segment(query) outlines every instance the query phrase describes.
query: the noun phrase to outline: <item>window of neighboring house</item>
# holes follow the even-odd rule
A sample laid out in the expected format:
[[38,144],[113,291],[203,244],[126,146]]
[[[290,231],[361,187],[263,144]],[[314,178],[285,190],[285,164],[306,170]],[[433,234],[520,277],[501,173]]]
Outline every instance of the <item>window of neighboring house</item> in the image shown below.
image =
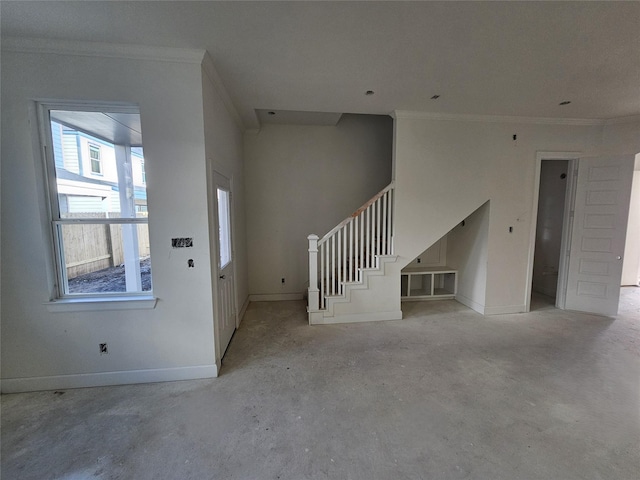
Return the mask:
[[98,175],[102,174],[102,166],[100,154],[100,147],[96,145],[89,144],[89,150],[91,166],[91,172]]
[[140,162],[141,168],[142,183],[145,184],[146,184],[146,178],[145,163],[143,158]]
[[[146,185],[132,174],[131,150],[135,149],[137,155],[142,155],[142,140],[138,107],[117,106],[104,108],[65,104],[58,105],[40,104],[45,134],[45,147],[55,144],[52,133],[60,125],[64,126],[63,135],[78,137],[78,151],[72,148],[73,142],[68,142],[69,148],[45,148],[52,230],[57,270],[57,297],[95,297],[149,295],[151,290],[150,246],[149,242]],[[89,142],[91,173],[83,175],[81,169],[71,168],[82,161],[77,155],[81,142]],[[98,179],[91,174],[101,174]]]

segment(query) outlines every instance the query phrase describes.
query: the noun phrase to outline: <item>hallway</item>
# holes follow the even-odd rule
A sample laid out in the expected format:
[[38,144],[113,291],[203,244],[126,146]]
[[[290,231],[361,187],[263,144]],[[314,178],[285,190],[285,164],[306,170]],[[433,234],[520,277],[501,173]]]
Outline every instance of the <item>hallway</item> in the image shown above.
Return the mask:
[[640,384],[640,288],[623,287],[620,314],[615,320],[542,307],[529,314],[484,317],[453,301],[403,303],[405,319],[401,321],[308,327],[304,302],[253,302],[231,343],[219,379],[4,395],[2,399],[2,478],[25,479],[361,479],[366,480],[423,478],[452,479],[635,479],[640,468],[640,420],[638,411]]

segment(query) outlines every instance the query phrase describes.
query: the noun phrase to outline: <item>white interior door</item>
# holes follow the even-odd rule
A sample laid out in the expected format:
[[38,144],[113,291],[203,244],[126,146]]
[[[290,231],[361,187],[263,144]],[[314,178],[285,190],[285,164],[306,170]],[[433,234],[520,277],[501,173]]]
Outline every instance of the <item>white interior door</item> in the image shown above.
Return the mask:
[[217,213],[216,217],[218,234],[217,251],[218,256],[217,289],[217,305],[219,340],[220,358],[224,355],[236,327],[235,312],[234,280],[233,275],[234,270],[233,261],[231,210],[231,194],[230,181],[221,175],[214,174],[216,191]]
[[601,157],[581,158],[579,162],[576,194],[566,294],[566,309],[588,312],[611,316],[617,314],[622,270],[622,257],[624,250],[634,160],[634,156],[616,156],[614,157]]

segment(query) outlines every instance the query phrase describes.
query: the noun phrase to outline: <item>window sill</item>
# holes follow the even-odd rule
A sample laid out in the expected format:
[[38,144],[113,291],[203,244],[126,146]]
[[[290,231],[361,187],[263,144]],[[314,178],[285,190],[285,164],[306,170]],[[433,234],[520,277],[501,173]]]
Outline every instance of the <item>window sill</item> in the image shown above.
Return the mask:
[[48,302],[44,304],[49,312],[71,312],[94,311],[127,310],[155,309],[158,298],[151,296],[137,296],[133,297],[123,296],[115,296],[111,297],[97,297],[67,298],[59,299]]

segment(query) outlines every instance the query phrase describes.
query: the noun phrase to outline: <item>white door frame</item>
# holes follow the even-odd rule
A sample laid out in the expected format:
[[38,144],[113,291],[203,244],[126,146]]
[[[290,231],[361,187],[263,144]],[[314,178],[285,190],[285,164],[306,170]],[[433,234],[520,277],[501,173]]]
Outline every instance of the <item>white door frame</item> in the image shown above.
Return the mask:
[[561,251],[558,275],[558,290],[556,298],[556,307],[563,309],[565,305],[568,268],[568,253],[572,228],[572,218],[570,214],[573,210],[575,199],[576,178],[578,161],[582,154],[581,152],[552,152],[542,151],[536,153],[536,166],[534,186],[534,195],[532,208],[530,232],[530,245],[528,259],[525,307],[526,312],[530,312],[531,302],[532,286],[537,224],[541,169],[543,160],[569,160],[567,191],[566,190],[561,247]]
[[232,277],[234,318],[235,328],[237,329],[239,325],[239,316],[236,291],[237,285],[236,273],[237,268],[236,264],[235,247],[234,196],[234,179],[232,175],[228,176],[216,169],[214,165],[210,165],[208,176],[211,211],[210,215],[211,229],[210,227],[211,257],[213,309],[214,315],[214,339],[216,363],[220,369],[222,355],[220,325],[221,320],[218,309],[219,302],[218,293],[218,285],[220,272],[219,265],[219,247],[220,249],[218,234],[218,208],[217,189],[219,178],[228,181],[230,197],[229,199],[230,213],[231,247],[231,257],[233,273]]

